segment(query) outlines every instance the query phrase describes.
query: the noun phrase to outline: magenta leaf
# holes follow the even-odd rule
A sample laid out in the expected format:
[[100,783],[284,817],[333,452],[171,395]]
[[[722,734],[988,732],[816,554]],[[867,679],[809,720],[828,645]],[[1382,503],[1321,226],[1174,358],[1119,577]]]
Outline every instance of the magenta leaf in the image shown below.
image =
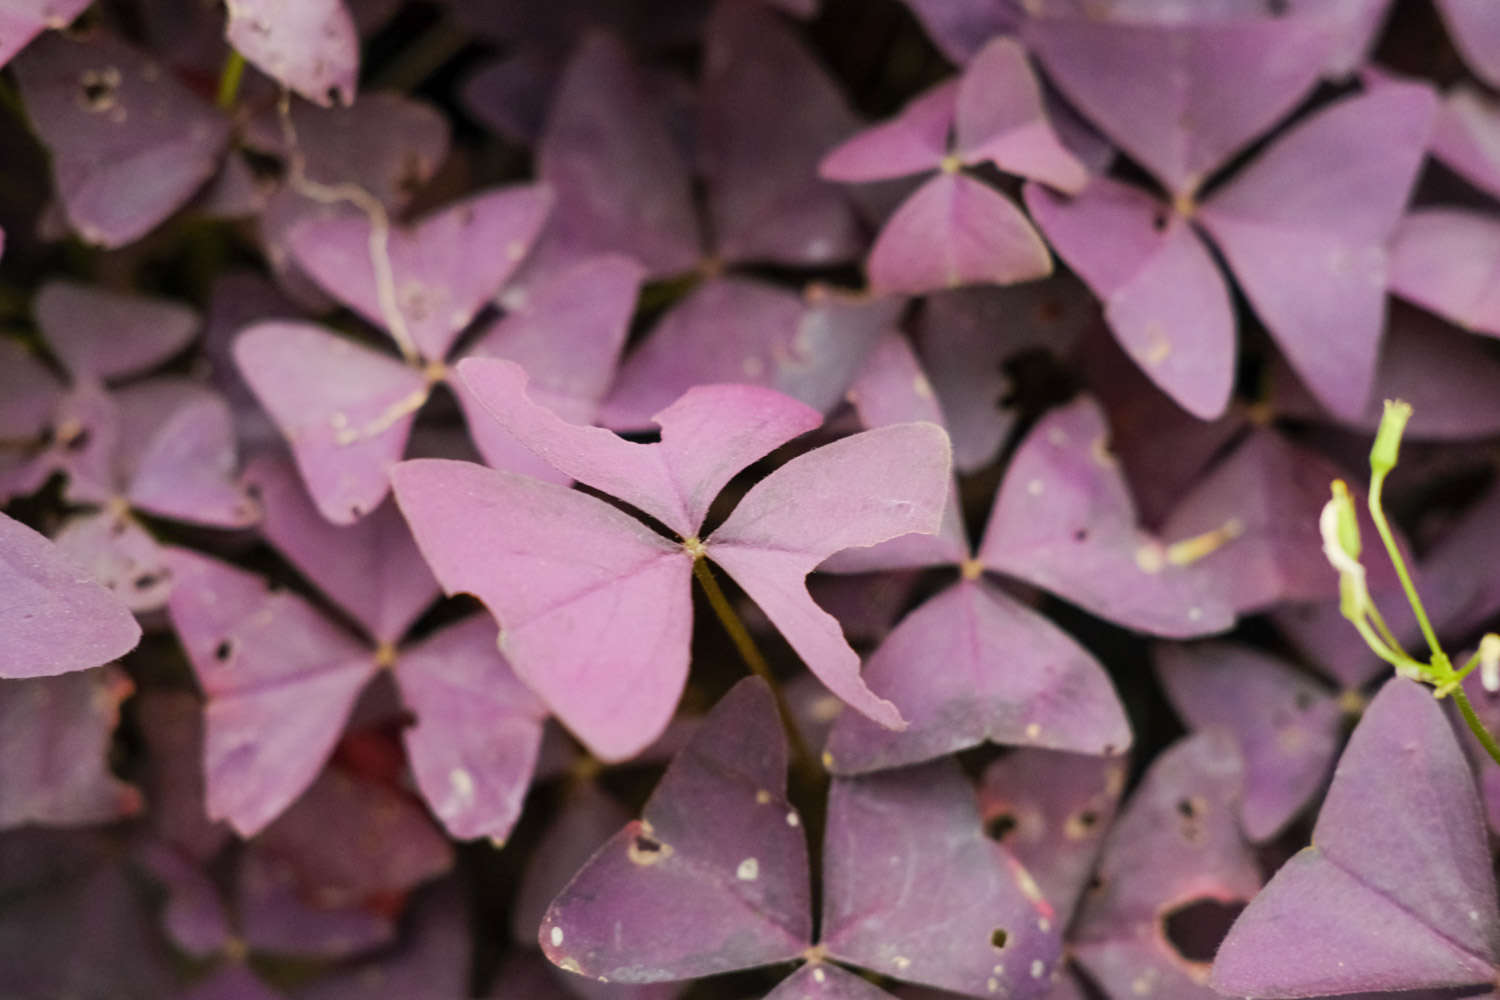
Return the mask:
[[319,326],[303,322],[265,321],[245,329],[236,340],[234,353],[240,372],[290,443],[301,474],[325,519],[348,525],[376,508],[389,489],[388,469],[402,457],[416,411],[426,402],[431,388],[423,374],[391,357],[335,335]]
[[28,823],[71,825],[107,822],[139,812],[144,802],[139,792],[110,774],[107,758],[121,703],[134,691],[134,685],[120,669],[111,666],[62,676],[0,681],[0,830]]
[[[456,337],[497,293],[528,252],[552,206],[552,194],[545,185],[525,185],[485,191],[445,207],[410,228],[396,228],[389,234],[388,247],[392,302],[383,303],[372,256],[372,225],[364,215],[307,220],[289,232],[292,258],[330,294],[394,337],[409,336],[413,348],[427,361],[443,362]],[[397,311],[406,332],[390,329],[396,318],[387,311]]]
[[[1446,717],[1425,687],[1393,677],[1371,702],[1339,763],[1313,833],[1313,843],[1288,861],[1236,921],[1215,959],[1212,984],[1219,991],[1257,997],[1280,997],[1493,984],[1500,961],[1500,923],[1487,836],[1472,774]],[[1310,949],[1299,946],[1314,932],[1320,947]]]
[[1410,212],[1404,217],[1392,243],[1390,284],[1392,292],[1470,331],[1500,337],[1500,305],[1491,276],[1500,268],[1500,225],[1492,216],[1451,209],[1429,209]]
[[19,0],[0,11],[0,67],[4,65],[46,29],[64,29],[89,6],[91,0]]
[[718,703],[693,741],[675,758],[645,806],[642,819],[631,823],[603,845],[551,904],[541,924],[539,939],[547,957],[567,970],[613,982],[639,983],[691,978],[794,959],[811,944],[810,886],[806,843],[799,816],[785,800],[787,751],[774,701],[764,682],[752,678],[742,682]]
[[822,945],[830,955],[897,978],[976,996],[1041,996],[1061,952],[1061,928],[1055,923],[1056,913],[1024,868],[1003,848],[985,836],[972,787],[952,760],[852,779],[836,778],[830,790],[825,846]]
[[0,513],[0,619],[0,633],[7,637],[0,645],[0,678],[34,678],[94,667],[125,654],[136,645],[142,632],[125,605],[42,535]]
[[168,554],[175,581],[167,609],[209,703],[206,712],[205,775],[209,816],[227,821],[243,835],[254,834],[280,813],[312,783],[343,728],[355,698],[376,669],[372,653],[329,622],[306,601],[288,592],[270,592],[259,577],[179,548]]
[[1055,924],[1066,927],[1084,890],[1111,825],[1124,787],[1128,763],[1124,760],[1021,747],[993,762],[984,772],[979,789],[980,810],[987,830],[1023,864],[1056,912]]
[[819,164],[819,173],[828,179],[849,182],[884,180],[927,171],[939,165],[946,154],[957,108],[958,80],[937,85],[910,101],[894,118],[867,128],[829,152]]
[[1500,133],[1500,111],[1492,100],[1470,86],[1458,85],[1449,91],[1441,107],[1432,139],[1432,155],[1476,186],[1493,196],[1500,195],[1500,154],[1495,145]]
[[350,105],[354,100],[359,66],[359,40],[353,18],[342,0],[234,0],[229,4],[225,38],[250,62],[309,101],[322,105]]
[[54,33],[41,38],[13,65],[29,116],[52,155],[56,190],[70,225],[85,241],[112,248],[137,240],[187,202],[216,169],[229,135],[229,122],[151,58],[96,27],[81,39]]
[[1477,0],[1438,0],[1437,7],[1448,30],[1450,38],[1471,71],[1491,86],[1500,86],[1500,57],[1495,54],[1500,45],[1500,19],[1494,7]]
[[58,551],[71,561],[86,569],[90,578],[102,585],[132,611],[137,613],[161,610],[172,588],[172,574],[163,548],[130,512],[107,508],[102,510],[70,516],[62,525],[54,538]]
[[[1232,739],[1222,731],[1208,730],[1178,742],[1158,756],[1112,829],[1097,870],[1098,888],[1085,895],[1070,940],[1074,956],[1090,977],[1112,996],[1138,994],[1137,984],[1159,995],[1207,1000],[1215,995],[1207,988],[1208,965],[1181,953],[1168,935],[1166,921],[1175,911],[1200,902],[1234,903],[1251,898],[1262,883],[1254,853],[1241,835],[1238,818],[1242,765]],[[1289,953],[1281,952],[1275,960],[1287,961]]]
[[1339,746],[1344,713],[1328,690],[1278,659],[1248,647],[1227,643],[1206,643],[1194,645],[1160,645],[1155,652],[1157,674],[1173,706],[1193,729],[1221,726],[1235,735],[1245,767],[1240,814],[1246,837],[1258,843],[1274,838],[1313,798],[1323,786]]
[[630,822],[630,816],[620,804],[593,781],[572,783],[565,791],[565,798],[529,860],[519,886],[511,915],[511,935],[519,944],[533,946],[551,901],[565,888],[575,873],[585,866],[599,846]]

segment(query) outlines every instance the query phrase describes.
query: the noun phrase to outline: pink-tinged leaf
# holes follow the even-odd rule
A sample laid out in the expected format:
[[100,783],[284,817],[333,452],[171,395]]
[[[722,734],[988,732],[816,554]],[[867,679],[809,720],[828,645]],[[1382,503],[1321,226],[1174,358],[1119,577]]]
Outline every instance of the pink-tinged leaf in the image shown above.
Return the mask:
[[830,791],[824,850],[824,893],[822,942],[830,955],[896,978],[977,996],[995,995],[1002,987],[1009,997],[1039,995],[1061,954],[1061,927],[1054,923],[1055,912],[1017,860],[985,835],[973,790],[954,761],[948,761],[858,778],[835,778]]
[[294,872],[305,897],[324,909],[351,907],[384,894],[405,892],[447,871],[453,860],[452,848],[416,801],[396,788],[368,779],[356,777],[336,767],[325,769],[296,802],[260,833],[253,847],[285,862]]
[[1340,744],[1343,714],[1336,700],[1319,684],[1282,661],[1245,646],[1216,642],[1196,645],[1160,645],[1155,650],[1156,673],[1175,709],[1194,730],[1221,725],[1235,736],[1244,764],[1244,791],[1239,813],[1247,837],[1258,844],[1274,837],[1305,808],[1323,786]]
[[461,462],[416,459],[397,466],[391,474],[398,502],[436,576],[449,593],[470,592],[482,600],[502,625],[501,649],[519,676],[596,755],[611,761],[631,758],[663,731],[675,708],[687,675],[692,614],[690,590],[691,561],[685,551],[627,515],[590,496],[550,484]]
[[166,844],[147,840],[137,850],[136,855],[144,867],[161,882],[167,896],[162,916],[163,928],[175,946],[196,959],[212,958],[227,947],[234,932],[230,915],[226,911],[217,885],[195,861]]
[[588,977],[630,983],[680,980],[790,960],[809,946],[812,928],[807,850],[800,817],[785,800],[787,749],[774,701],[764,681],[749,677],[720,701],[688,746],[674,760],[644,807],[642,821],[632,822],[601,847],[548,908],[538,936],[546,956],[556,964]]
[[327,291],[375,325],[398,337],[386,309],[395,307],[416,350],[425,360],[441,362],[461,331],[498,292],[528,252],[552,206],[552,193],[545,185],[523,185],[487,191],[448,206],[409,228],[397,228],[390,232],[387,249],[395,302],[383,306],[372,255],[371,222],[366,216],[347,216],[308,220],[291,231],[289,241],[294,260]]
[[1495,6],[1480,0],[1438,0],[1437,7],[1452,42],[1461,55],[1466,66],[1491,87],[1500,86],[1500,15]]
[[987,741],[1098,754],[1118,754],[1132,743],[1129,724],[1104,668],[1083,648],[1045,618],[1006,596],[997,587],[977,581],[964,581],[929,600],[908,615],[866,662],[863,679],[872,691],[898,707],[909,726],[894,732],[853,713],[843,713],[830,734],[824,765],[843,775],[925,762]]
[[165,605],[173,584],[172,575],[164,550],[140,522],[127,511],[108,508],[68,517],[54,538],[58,552],[73,563],[87,570],[89,577],[103,586],[134,613],[159,610]]
[[[137,420],[132,428],[126,429],[118,397],[96,380],[90,379],[76,384],[59,401],[54,413],[50,446],[41,460],[48,465],[48,472],[59,471],[65,476],[64,498],[69,504],[104,506],[109,504],[123,488],[118,467],[122,449],[139,445],[140,441],[130,436],[130,431],[149,432],[150,420]],[[142,411],[137,410],[135,416],[142,417]]]
[[933,42],[956,66],[965,63],[988,41],[996,36],[1016,32],[1025,13],[1014,0],[976,0],[966,3],[954,3],[949,0],[906,0],[906,4],[919,20]]
[[142,785],[150,806],[149,819],[154,835],[180,852],[203,863],[211,859],[231,836],[227,827],[207,819],[203,770],[203,708],[196,696],[186,692],[159,690],[143,691],[134,706],[147,756]]
[[75,380],[82,378],[117,379],[142,374],[177,354],[192,338],[199,325],[199,316],[188,307],[168,300],[129,295],[65,280],[54,280],[44,285],[37,295],[34,307],[36,322],[52,352]]
[[[1382,416],[1384,399],[1404,399],[1412,404],[1414,412],[1406,436],[1413,440],[1454,441],[1487,437],[1500,432],[1500,395],[1493,392],[1500,369],[1489,344],[1469,334],[1460,332],[1432,315],[1397,302],[1392,308],[1390,328],[1382,345],[1373,391],[1364,410],[1353,419],[1335,418],[1335,422],[1373,434]],[[1272,397],[1278,414],[1319,421],[1331,419],[1286,363],[1271,368]]]
[[536,761],[546,711],[538,698],[518,680],[496,648],[496,626],[487,615],[477,615],[448,627],[400,653],[395,670],[403,701],[416,717],[416,724],[403,732],[413,773],[421,792],[450,835],[463,840],[481,836],[504,842],[519,816]]
[[826,414],[838,404],[876,340],[897,322],[903,303],[900,299],[879,299],[812,286],[801,296],[777,285],[732,275],[702,283],[665,315],[642,344],[628,356],[601,412],[602,423],[619,430],[648,428],[652,417],[694,386],[718,382],[765,386],[791,396]]
[[[1332,47],[1332,35],[1318,18],[1287,18],[1168,24],[1132,23],[1076,17],[1030,19],[1022,35],[1062,92],[1117,144],[1148,169],[1173,194],[1191,195],[1215,169],[1272,127],[1315,86]],[[1252,89],[1241,85],[1246,78],[1258,81]]]
[[871,250],[867,266],[872,289],[881,294],[919,294],[978,283],[1011,284],[1045,277],[1052,272],[1052,261],[1044,243],[1014,203],[987,184],[962,174],[943,172],[923,185],[888,219]]
[[934,424],[917,423],[887,426],[847,437],[790,460],[751,488],[707,542],[708,557],[723,567],[756,603],[818,677],[848,704],[885,726],[901,726],[899,709],[872,693],[859,677],[860,658],[849,646],[836,619],[818,607],[807,592],[805,576],[830,555],[845,548],[870,546],[911,532],[935,532],[939,528],[951,480],[951,452],[945,431]]
[[260,455],[248,465],[243,479],[264,510],[259,532],[307,578],[360,624],[375,642],[396,643],[418,617],[437,597],[440,589],[394,503],[384,503],[354,525],[334,525],[321,516],[290,462],[278,456]]
[[1468,330],[1500,337],[1500,292],[1496,292],[1497,277],[1500,273],[1500,223],[1488,215],[1449,209],[1432,209],[1410,212],[1402,221],[1391,244],[1390,291]]
[[1459,85],[1450,90],[1442,104],[1432,139],[1431,150],[1434,157],[1475,185],[1493,196],[1500,196],[1500,109],[1495,102],[1476,89],[1465,85]]
[[630,821],[630,816],[618,802],[593,782],[579,782],[568,786],[558,811],[528,859],[512,910],[511,933],[516,942],[529,947],[535,944],[549,905],[600,846]]
[[892,179],[937,168],[947,153],[949,134],[955,119],[959,86],[957,80],[937,85],[910,101],[895,118],[868,128],[847,140],[827,154],[819,164],[818,173],[829,180],[856,182]]
[[[1371,702],[1339,763],[1308,847],[1285,864],[1236,922],[1217,953],[1211,985],[1220,992],[1257,997],[1284,997],[1493,984],[1500,961],[1500,924],[1486,831],[1471,772],[1448,721],[1426,687],[1393,677]],[[1301,947],[1314,938],[1318,948]]]
[[311,323],[268,321],[246,328],[235,341],[234,353],[240,372],[289,442],[302,477],[324,518],[339,524],[350,524],[376,508],[389,490],[388,471],[402,456],[416,411],[426,402],[431,388],[421,373],[386,355],[364,347]]
[[468,981],[472,961],[471,952],[475,931],[471,928],[463,898],[451,881],[425,891],[413,906],[398,946],[373,958],[338,969],[298,992],[300,1000],[367,1000],[374,995],[425,1000],[446,1000],[469,996]]
[[1107,450],[1107,428],[1098,405],[1086,397],[1047,415],[1033,428],[1012,459],[992,510],[978,557],[985,567],[1033,583],[1107,620],[1154,634],[1178,638],[1227,630],[1235,618],[1227,601],[1214,590],[1212,577],[1189,566],[1172,565],[1159,542],[1138,527],[1134,506],[1116,460]]
[[692,204],[689,166],[678,156],[662,110],[624,45],[611,36],[595,31],[584,38],[567,64],[552,103],[537,154],[537,175],[555,191],[557,208],[528,273],[605,252],[626,253],[641,261],[653,277],[689,270],[699,258],[699,235]]
[[[614,378],[645,271],[636,261],[616,254],[587,259],[538,282],[521,296],[507,296],[508,314],[476,340],[465,356],[507,359],[521,365],[528,375],[530,396],[569,422],[591,425]],[[459,379],[449,382],[464,409],[470,434],[488,465],[559,482],[564,478],[487,416]]]
[[954,128],[956,155],[971,166],[987,160],[1003,171],[1031,179],[1068,193],[1078,193],[1090,179],[1084,165],[1063,145],[1047,117],[1041,87],[1021,45],[1015,39],[1002,37],[989,42],[966,66],[957,92]]
[[693,388],[652,418],[662,428],[659,444],[632,444],[607,429],[572,424],[530,398],[528,373],[511,361],[476,358],[461,361],[456,368],[467,389],[491,417],[545,461],[569,477],[624,500],[658,520],[685,538],[696,535],[712,501],[737,472],[822,422],[816,411],[778,392],[753,386],[707,385]]
[[21,343],[8,337],[0,340],[0,436],[9,440],[2,448],[9,447],[11,442],[41,437],[50,422],[54,408],[63,389],[55,375]]
[[144,54],[96,28],[80,39],[53,33],[40,38],[13,65],[29,118],[52,155],[55,188],[71,227],[87,242],[113,248],[140,238],[184,204],[215,171],[229,135],[229,121]]
[[699,120],[700,164],[708,186],[708,207],[717,258],[726,261],[766,261],[795,266],[824,266],[853,258],[863,247],[863,239],[851,205],[839,189],[818,177],[817,166],[823,151],[854,132],[859,122],[834,82],[786,22],[764,7],[745,3],[717,4],[704,30],[703,77]]
[[224,38],[250,63],[309,101],[322,106],[353,104],[359,69],[359,39],[353,19],[343,0],[230,0]]
[[[1262,883],[1255,855],[1241,834],[1238,819],[1242,764],[1230,735],[1210,729],[1173,744],[1157,758],[1111,830],[1096,872],[1098,888],[1086,893],[1069,939],[1076,961],[1111,996],[1133,996],[1132,984],[1144,982],[1155,995],[1192,1000],[1208,1000],[1215,995],[1207,988],[1208,964],[1185,957],[1168,936],[1166,922],[1174,912],[1198,902],[1236,903],[1253,897]],[[1284,962],[1290,953],[1282,952],[1276,958]]]
[[254,846],[244,852],[238,868],[236,890],[239,925],[246,944],[255,952],[333,960],[377,948],[392,941],[396,933],[395,920],[379,906],[346,908],[320,906],[308,896],[290,864]]
[[1104,302],[1106,318],[1118,342],[1141,369],[1185,410],[1206,421],[1223,413],[1233,386],[1236,356],[1235,322],[1229,291],[1207,248],[1188,222],[1142,190],[1107,179],[1097,179],[1081,194],[1069,200],[1032,183],[1025,188],[1026,205],[1056,250]]
[[[1324,557],[1317,519],[1329,496],[1329,484],[1348,475],[1329,459],[1266,428],[1252,431],[1186,493],[1163,525],[1160,534],[1164,541],[1180,545],[1191,565],[1216,578],[1218,591],[1238,614],[1250,614],[1287,601],[1311,601],[1338,596],[1338,577]],[[1199,541],[1205,543],[1202,552],[1191,551]]]
[[1127,765],[1124,760],[1037,749],[1018,749],[991,763],[984,772],[979,789],[980,811],[990,835],[1001,842],[1033,876],[1044,898],[1054,907],[1056,926],[1066,927],[1089,879],[1112,822],[1126,781]]
[[1309,388],[1335,413],[1350,419],[1362,411],[1370,397],[1384,322],[1388,263],[1386,246],[1396,227],[1425,154],[1437,107],[1436,96],[1426,84],[1382,83],[1362,95],[1343,100],[1305,120],[1283,136],[1204,205],[1197,216],[1216,241],[1247,298]]
[[0,678],[34,678],[94,667],[125,654],[137,644],[141,631],[125,605],[89,575],[86,569],[62,554],[51,541],[19,522],[0,513],[0,632],[6,639],[0,646]]
[[805,964],[766,995],[765,1000],[892,1000],[892,995],[866,980],[835,965],[820,962]]
[[207,699],[205,765],[209,816],[227,820],[244,836],[258,832],[292,803],[313,781],[337,739],[358,694],[375,670],[372,653],[323,617],[310,604],[288,592],[270,592],[261,578],[183,549],[173,549],[168,556],[175,580],[167,610]]
[[[227,403],[217,394],[196,384],[143,441],[142,449],[132,457],[126,496],[132,507],[157,516],[223,528],[247,527],[259,519],[259,510],[234,479],[238,460],[233,416]],[[119,396],[123,415],[129,427],[131,400],[150,386],[146,383],[123,390]]]
[[283,1000],[283,994],[270,988],[244,965],[231,963],[223,966],[198,983],[188,992],[178,995],[177,1000]]
[[0,67],[4,65],[46,29],[64,29],[88,7],[92,0],[18,0],[0,11]]
[[1004,403],[1012,388],[1000,363],[1024,351],[1039,348],[1061,356],[1086,329],[1096,323],[1096,311],[1074,276],[1059,271],[1047,279],[1008,288],[971,288],[929,295],[915,327],[915,341],[929,379],[939,398],[954,447],[956,469],[967,474],[991,463],[1010,430],[1014,417]]
[[64,826],[108,822],[139,812],[143,804],[141,794],[109,773],[108,757],[112,736],[119,719],[120,705],[135,689],[123,671],[112,666],[63,676],[0,681],[0,830],[28,823]]

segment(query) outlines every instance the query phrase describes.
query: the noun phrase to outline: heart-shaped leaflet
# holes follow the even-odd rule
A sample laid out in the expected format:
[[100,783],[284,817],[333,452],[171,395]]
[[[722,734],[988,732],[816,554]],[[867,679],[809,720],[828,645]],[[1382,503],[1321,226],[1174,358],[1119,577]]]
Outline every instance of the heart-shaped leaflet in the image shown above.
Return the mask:
[[1287,862],[1235,922],[1215,957],[1211,984],[1217,991],[1246,997],[1271,998],[1493,985],[1500,970],[1500,916],[1486,830],[1472,772],[1447,719],[1427,688],[1402,678],[1391,678],[1371,702],[1339,762],[1309,845]]
[[814,604],[805,587],[805,575],[835,551],[938,528],[951,460],[945,433],[935,425],[911,424],[857,434],[793,459],[755,485],[709,539],[698,534],[714,496],[743,468],[821,422],[817,412],[779,393],[749,386],[696,387],[656,417],[663,433],[659,444],[633,444],[604,429],[571,425],[528,398],[526,373],[512,362],[469,358],[458,367],[468,390],[504,428],[567,476],[625,501],[677,533],[674,542],[608,503],[563,487],[462,462],[425,459],[403,463],[391,472],[395,493],[426,558],[446,590],[480,596],[501,624],[502,647],[519,674],[591,750],[608,761],[629,758],[662,733],[686,680],[692,619],[689,581],[695,559],[706,555],[725,569],[755,601],[824,683],[850,705],[889,726],[902,724],[895,706],[873,695],[859,679],[859,660],[833,618]]

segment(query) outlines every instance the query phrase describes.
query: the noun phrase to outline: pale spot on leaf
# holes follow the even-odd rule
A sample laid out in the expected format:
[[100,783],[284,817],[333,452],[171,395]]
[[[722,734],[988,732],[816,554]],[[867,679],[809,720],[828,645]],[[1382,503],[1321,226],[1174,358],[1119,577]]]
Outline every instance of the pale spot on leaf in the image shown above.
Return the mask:
[[747,858],[740,862],[736,870],[736,875],[739,880],[744,881],[755,881],[758,877],[759,872],[758,861],[755,857]]

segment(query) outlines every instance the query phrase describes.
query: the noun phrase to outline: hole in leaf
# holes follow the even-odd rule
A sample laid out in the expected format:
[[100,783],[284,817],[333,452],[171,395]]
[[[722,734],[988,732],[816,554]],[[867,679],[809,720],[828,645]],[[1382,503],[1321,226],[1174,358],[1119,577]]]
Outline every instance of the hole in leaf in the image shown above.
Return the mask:
[[998,950],[1004,949],[1008,942],[1008,934],[1006,930],[1002,928],[997,928],[992,931],[990,938],[990,942],[993,947]]
[[1233,922],[1246,905],[1243,901],[1224,902],[1200,897],[1164,913],[1162,917],[1164,934],[1174,949],[1183,960],[1190,963],[1208,963],[1212,961],[1217,950]]
[[1087,829],[1093,828],[1098,823],[1098,814],[1092,810],[1085,810],[1078,814],[1078,821],[1081,826]]
[[1176,808],[1179,814],[1186,819],[1194,819],[1198,818],[1199,806],[1195,799],[1184,798],[1178,801]]
[[1290,4],[1289,0],[1267,0],[1266,8],[1271,17],[1281,17],[1287,14],[1290,9]]
[[1002,840],[1016,829],[1018,822],[1015,816],[1009,813],[1002,813],[988,819],[985,824],[985,831],[988,837],[998,842]]
[[342,95],[338,88],[334,86],[329,86],[325,93],[325,100],[331,106],[338,107],[343,105]]
[[668,845],[642,832],[633,837],[627,849],[628,858],[635,864],[641,866],[650,866],[672,855],[673,849]]
[[83,71],[79,77],[78,101],[83,108],[91,112],[99,113],[111,110],[116,105],[118,88],[121,81],[121,72],[113,66],[102,69],[92,69]]
[[91,437],[90,430],[83,428],[70,435],[65,436],[62,443],[65,450],[74,453],[82,452],[89,444]]
[[220,662],[224,662],[228,660],[232,652],[232,645],[229,639],[225,639],[218,643],[213,652],[214,658]]
[[1154,213],[1151,224],[1154,230],[1158,232],[1162,232],[1166,229],[1168,222],[1168,213],[1164,210],[1158,210]]

